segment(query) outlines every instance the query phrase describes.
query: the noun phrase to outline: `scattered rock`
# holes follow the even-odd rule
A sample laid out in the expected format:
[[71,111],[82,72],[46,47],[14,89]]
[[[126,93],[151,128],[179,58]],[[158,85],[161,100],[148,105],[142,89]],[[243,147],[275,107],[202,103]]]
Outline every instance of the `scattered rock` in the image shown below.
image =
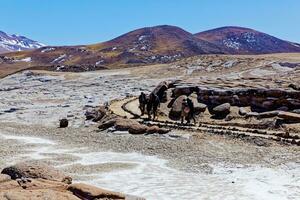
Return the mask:
[[65,119],[61,119],[60,122],[59,126],[60,128],[64,128],[68,127],[69,121],[68,123],[68,119],[64,118]]
[[225,103],[220,105],[216,107],[215,107],[211,110],[211,114],[213,114],[213,118],[214,117],[218,119],[222,119],[226,117],[230,112],[230,107],[231,107],[229,103]]

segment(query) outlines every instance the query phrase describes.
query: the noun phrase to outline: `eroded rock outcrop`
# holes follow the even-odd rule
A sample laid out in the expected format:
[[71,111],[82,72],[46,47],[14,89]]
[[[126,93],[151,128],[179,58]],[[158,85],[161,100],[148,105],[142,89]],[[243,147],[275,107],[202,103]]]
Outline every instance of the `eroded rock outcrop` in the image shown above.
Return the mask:
[[300,109],[300,92],[296,91],[290,91],[279,89],[250,88],[246,88],[240,89],[239,88],[233,89],[223,89],[209,88],[211,89],[204,88],[200,88],[198,94],[197,92],[198,97],[198,101],[207,105],[212,106],[217,106],[228,102],[231,106],[246,107],[250,106],[253,111],[260,112],[276,110],[284,107],[288,110]]
[[0,199],[7,200],[46,200],[90,200],[94,199],[105,200],[118,200],[122,199],[129,200],[145,200],[141,198],[110,191],[93,186],[79,183],[71,184],[71,178],[55,168],[39,162],[24,162],[6,168],[2,170],[2,174],[0,174]]
[[111,113],[107,111],[106,110],[105,114],[98,123],[99,123],[98,129],[105,130],[111,128],[112,128],[118,131],[127,131],[131,134],[142,134],[157,133],[162,134],[166,133],[170,131],[169,129],[161,128],[157,127],[153,128],[154,127],[144,125],[133,119],[124,118]]
[[31,178],[35,179],[40,178],[42,179],[55,181],[64,182],[68,184],[72,183],[72,178],[64,174],[60,171],[52,167],[40,162],[36,161],[30,161],[32,162],[27,162],[19,163],[15,165],[5,168],[2,170],[1,174],[5,174],[10,176],[12,179]]

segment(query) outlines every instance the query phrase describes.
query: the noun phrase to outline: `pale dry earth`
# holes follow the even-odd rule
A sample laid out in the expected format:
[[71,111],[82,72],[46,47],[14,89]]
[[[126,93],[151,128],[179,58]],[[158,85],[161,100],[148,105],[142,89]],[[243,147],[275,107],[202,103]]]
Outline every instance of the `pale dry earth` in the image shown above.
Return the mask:
[[[171,79],[184,79],[189,82],[227,87],[239,86],[264,87],[279,87],[286,88],[289,83],[298,83],[299,67],[287,67],[280,64],[285,62],[300,63],[300,54],[262,56],[201,56],[188,59],[174,64],[150,66],[129,69],[76,73],[65,73],[38,71],[25,71],[0,79],[0,168],[17,162],[32,159],[40,159],[69,173],[78,181],[90,183],[100,187],[153,199],[299,199],[300,189],[299,171],[300,167],[299,147],[294,145],[286,145],[267,140],[265,146],[258,146],[255,142],[242,140],[228,136],[213,135],[205,132],[193,132],[174,130],[166,135],[131,135],[126,132],[97,131],[97,124],[85,121],[84,112],[88,107],[138,94],[142,91],[150,92],[160,81]],[[70,120],[70,128],[58,129],[58,120],[65,117]]]

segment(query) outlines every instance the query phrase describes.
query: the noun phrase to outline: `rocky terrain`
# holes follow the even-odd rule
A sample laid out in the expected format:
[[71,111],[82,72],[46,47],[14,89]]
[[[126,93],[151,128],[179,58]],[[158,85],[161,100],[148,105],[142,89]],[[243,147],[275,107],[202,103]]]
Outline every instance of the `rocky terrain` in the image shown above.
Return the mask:
[[[174,63],[114,70],[105,70],[78,73],[29,70],[10,75],[0,80],[0,152],[1,156],[0,165],[1,169],[26,161],[38,161],[60,170],[72,177],[74,183],[81,182],[114,191],[143,197],[147,199],[205,199],[209,198],[222,199],[238,198],[243,199],[299,199],[299,148],[298,144],[299,124],[298,120],[277,125],[274,121],[284,119],[286,112],[296,114],[298,97],[299,70],[300,54],[273,54],[261,56],[204,55],[186,58]],[[150,93],[163,81],[173,82],[167,91],[167,102],[163,103],[159,110],[159,118],[155,121],[147,121],[145,116],[140,119],[136,98],[141,92]],[[169,113],[172,108],[175,114],[178,109],[167,105],[175,98],[192,92],[192,97],[198,104],[197,125],[181,125],[175,118],[171,119]],[[277,110],[279,102],[276,95],[278,91],[284,93],[288,100],[281,110],[266,117],[257,115],[267,112]],[[68,128],[58,128],[61,119],[68,119]],[[256,109],[256,102],[265,102],[265,110]],[[215,108],[229,100],[232,105]],[[251,101],[243,100],[244,93],[251,97]],[[213,118],[217,114],[221,114],[222,118]],[[68,190],[64,190],[64,194],[73,194]],[[204,113],[201,104],[206,104]],[[233,98],[240,101],[231,102]],[[17,180],[11,184],[19,184]],[[206,95],[211,98],[208,102]]]
[[96,199],[118,199],[142,200],[142,198],[135,197],[98,188],[90,185],[79,183],[72,184],[72,178],[66,175],[62,172],[54,168],[39,162],[36,161],[32,162],[25,162],[4,168],[1,172],[0,177],[0,198],[4,200],[17,199],[51,199],[56,200],[58,199],[63,200]]

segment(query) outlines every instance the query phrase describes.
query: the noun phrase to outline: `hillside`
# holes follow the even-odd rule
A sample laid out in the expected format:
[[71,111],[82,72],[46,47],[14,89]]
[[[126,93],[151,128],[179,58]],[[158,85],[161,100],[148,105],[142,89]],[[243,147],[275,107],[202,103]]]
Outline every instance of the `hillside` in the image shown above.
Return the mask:
[[178,27],[172,26],[164,25],[162,26],[148,27],[135,30],[125,34],[106,42],[89,45],[71,46],[47,46],[28,51],[14,52],[7,53],[0,56],[0,68],[11,69],[15,68],[19,70],[21,65],[24,68],[42,69],[54,71],[73,71],[75,72],[128,67],[145,65],[160,64],[175,62],[192,56],[207,54],[256,54],[281,53],[300,52],[300,46],[299,44],[281,40],[270,35],[246,28],[236,27],[225,27],[199,33],[194,35]]
[[200,39],[205,40],[212,43],[216,45],[223,50],[231,54],[258,54],[277,53],[281,53],[300,52],[300,46],[294,43],[282,40],[267,34],[254,30],[248,28],[238,27],[232,27],[224,27],[206,31],[195,34],[196,37]]

